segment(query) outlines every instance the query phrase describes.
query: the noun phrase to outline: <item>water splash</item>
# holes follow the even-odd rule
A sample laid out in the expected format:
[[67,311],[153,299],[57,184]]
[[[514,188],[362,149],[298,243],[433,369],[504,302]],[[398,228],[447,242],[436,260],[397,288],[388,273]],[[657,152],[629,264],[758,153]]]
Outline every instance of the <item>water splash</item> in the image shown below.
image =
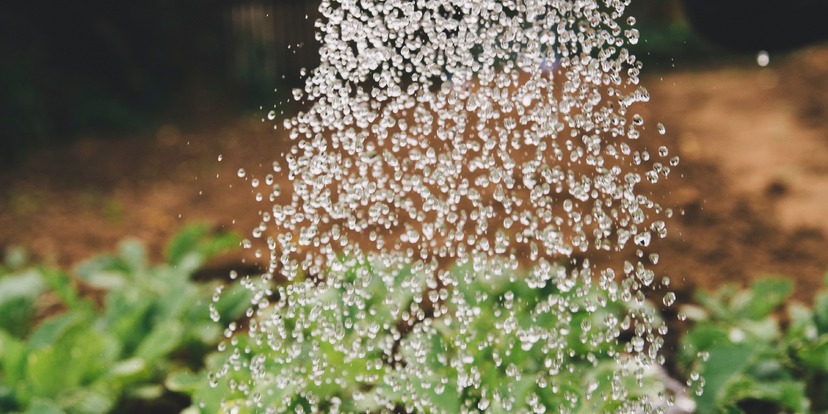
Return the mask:
[[[647,196],[646,187],[663,179],[678,162],[664,145],[650,153],[639,139],[646,122],[634,106],[650,99],[640,80],[641,62],[625,46],[639,42],[634,18],[623,18],[627,1],[322,0],[317,25],[321,63],[292,95],[310,107],[282,124],[295,144],[283,158],[293,188],[283,193],[270,176],[264,180],[271,192],[256,198],[272,202],[252,236],[268,244],[270,269],[259,279],[242,280],[256,292],[247,336],[232,336],[236,351],[216,378],[229,378],[230,387],[246,398],[235,406],[280,411],[530,412],[659,411],[661,397],[642,392],[646,370],[659,363],[666,327],[645,301],[642,289],[657,280],[644,255],[654,238],[666,237],[665,210]],[[638,259],[600,268],[588,259],[593,253],[638,248]],[[663,304],[670,306],[676,296],[668,293]],[[244,367],[247,377],[232,376]]]

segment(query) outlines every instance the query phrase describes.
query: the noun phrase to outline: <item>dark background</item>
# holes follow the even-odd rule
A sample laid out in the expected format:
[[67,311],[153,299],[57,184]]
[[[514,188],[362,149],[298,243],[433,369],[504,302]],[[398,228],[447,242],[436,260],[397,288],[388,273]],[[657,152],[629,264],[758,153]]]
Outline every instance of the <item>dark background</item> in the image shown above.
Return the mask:
[[[58,1],[37,0],[0,2],[0,169],[11,167],[34,149],[60,147],[82,136],[113,137],[150,132],[169,121],[184,126],[223,121],[277,102],[274,89],[284,90],[298,84],[300,67],[312,68],[317,61],[312,22],[316,19],[317,1],[240,0],[112,0]],[[817,0],[796,0],[785,2],[727,0],[633,0],[630,13],[638,17],[638,27],[645,36],[636,49],[652,67],[724,58],[728,53],[791,48],[825,36],[828,26],[821,21],[828,10],[828,2]]]

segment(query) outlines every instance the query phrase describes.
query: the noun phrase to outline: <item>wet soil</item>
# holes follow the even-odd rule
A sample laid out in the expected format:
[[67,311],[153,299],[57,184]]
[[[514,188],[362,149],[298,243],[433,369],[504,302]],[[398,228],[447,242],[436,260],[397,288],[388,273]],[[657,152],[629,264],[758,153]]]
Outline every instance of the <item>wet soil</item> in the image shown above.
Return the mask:
[[[726,282],[742,283],[767,274],[783,275],[797,281],[796,298],[806,300],[821,286],[828,267],[828,45],[772,57],[769,67],[760,67],[748,56],[715,66],[673,69],[650,73],[643,81],[652,95],[651,102],[638,108],[650,126],[643,139],[662,140],[682,159],[667,182],[653,188],[654,199],[676,211],[669,223],[669,236],[652,247],[662,255],[656,272],[670,276],[673,288],[686,295],[697,287],[712,289]],[[250,176],[263,177],[292,144],[280,127],[274,130],[271,122],[257,117],[226,122],[209,121],[199,128],[161,127],[154,135],[112,139],[91,137],[66,148],[36,154],[21,165],[0,175],[0,249],[22,245],[37,258],[68,266],[99,252],[113,250],[121,238],[135,237],[144,241],[153,255],[159,257],[165,241],[184,224],[199,220],[246,235],[260,222],[257,212],[269,209],[267,201],[259,203],[254,200],[257,189],[250,186]],[[251,252],[239,252],[215,266],[256,261]],[[655,133],[655,122],[663,122],[669,131],[663,137]],[[239,168],[247,170],[245,179],[236,175]],[[290,189],[286,176],[281,177],[283,188]]]

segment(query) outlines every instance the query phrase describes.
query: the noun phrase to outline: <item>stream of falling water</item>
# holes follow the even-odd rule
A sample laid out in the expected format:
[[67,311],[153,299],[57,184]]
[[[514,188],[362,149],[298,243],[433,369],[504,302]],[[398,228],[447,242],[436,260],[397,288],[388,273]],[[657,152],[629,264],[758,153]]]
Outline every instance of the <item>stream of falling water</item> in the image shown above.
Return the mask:
[[[322,0],[317,25],[321,63],[292,95],[310,108],[283,122],[294,145],[274,166],[274,174],[289,174],[292,188],[281,191],[272,175],[251,181],[265,190],[260,199],[272,201],[252,236],[268,246],[270,265],[267,273],[243,281],[255,294],[248,328],[228,341],[233,355],[215,377],[242,397],[224,406],[256,412],[660,412],[671,403],[661,387],[648,381],[649,369],[664,362],[661,353],[666,326],[644,298],[644,290],[666,282],[647,267],[659,260],[649,243],[667,234],[664,219],[672,214],[648,197],[648,186],[666,177],[678,161],[664,145],[657,148],[639,138],[645,123],[634,107],[650,98],[639,82],[641,63],[626,47],[639,41],[634,18],[624,16],[629,0]],[[597,266],[594,254],[635,249],[637,259]],[[669,307],[676,296],[667,292],[662,301]],[[651,126],[664,135],[663,125]]]

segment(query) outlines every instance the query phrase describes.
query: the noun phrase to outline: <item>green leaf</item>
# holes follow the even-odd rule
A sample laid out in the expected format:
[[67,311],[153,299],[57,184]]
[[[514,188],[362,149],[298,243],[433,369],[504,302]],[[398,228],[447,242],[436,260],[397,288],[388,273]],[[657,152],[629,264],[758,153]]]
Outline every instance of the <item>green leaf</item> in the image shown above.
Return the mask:
[[124,273],[119,271],[101,270],[89,274],[85,277],[83,279],[87,284],[98,289],[110,291],[128,288],[130,281]]
[[727,321],[732,320],[735,316],[729,305],[730,298],[734,295],[737,290],[736,286],[728,284],[723,286],[714,294],[710,294],[701,290],[696,291],[694,297],[698,304],[708,311],[713,318]]
[[135,356],[142,358],[150,364],[154,363],[159,359],[166,356],[178,348],[183,340],[184,328],[181,322],[174,320],[169,320],[163,322],[155,327],[150,333],[138,346],[135,352]]
[[0,329],[4,329],[18,337],[22,337],[29,331],[35,311],[34,306],[34,300],[45,291],[46,285],[40,273],[32,270],[19,274],[6,276],[0,279]]
[[64,314],[55,316],[41,323],[28,339],[27,343],[30,350],[35,350],[39,348],[52,345],[74,327],[89,322],[89,316],[78,312],[71,312]]
[[130,389],[128,392],[129,397],[132,398],[147,400],[155,400],[160,398],[163,394],[164,390],[162,386],[157,384],[153,384],[151,385],[146,385]]
[[228,287],[222,292],[218,301],[213,304],[221,317],[221,323],[226,324],[235,320],[243,316],[245,312],[251,305],[251,301],[253,294],[251,291],[240,284],[234,283]]
[[712,413],[716,411],[715,407],[720,406],[721,402],[727,398],[724,392],[725,386],[731,379],[741,374],[748,366],[756,351],[751,345],[742,343],[743,344],[729,344],[718,346],[708,350],[709,356],[701,373],[705,380],[705,391],[697,400],[699,413]]
[[119,245],[119,252],[118,256],[123,260],[129,270],[133,273],[139,273],[145,270],[147,265],[147,255],[146,250],[142,243],[137,240],[128,239],[123,241]]
[[181,264],[183,260],[188,254],[196,252],[199,240],[207,234],[208,230],[207,226],[203,224],[190,225],[185,227],[176,234],[168,244],[165,253],[166,260],[170,263],[176,265]]
[[120,258],[107,255],[102,255],[82,262],[74,269],[74,273],[78,275],[80,279],[92,283],[92,279],[94,279],[96,274],[101,273],[116,273],[123,277],[129,277],[129,270],[126,265]]
[[787,279],[777,278],[764,278],[754,281],[751,286],[749,298],[742,308],[743,316],[757,320],[766,317],[774,310],[784,303],[793,291],[793,282]]
[[24,414],[66,414],[66,412],[59,407],[55,402],[47,399],[36,398],[32,400]]
[[117,337],[122,343],[124,352],[131,354],[141,341],[148,335],[151,328],[150,318],[153,304],[148,298],[137,294],[131,295],[124,292],[113,291],[109,293],[106,298],[104,314],[98,320],[99,326]]
[[140,358],[132,358],[120,361],[119,361],[111,366],[108,371],[108,377],[114,379],[118,380],[123,383],[133,383],[146,377],[149,369],[146,363],[146,361]]
[[828,335],[824,335],[814,342],[801,342],[798,347],[794,348],[794,351],[805,366],[813,370],[823,372],[823,375],[828,374]]
[[8,300],[14,299],[22,297],[32,299],[36,298],[44,292],[46,284],[40,272],[33,270],[29,270],[21,273],[10,275],[3,275],[0,281],[0,304]]
[[76,414],[105,414],[111,412],[115,405],[116,400],[111,389],[96,384],[96,386],[92,387],[76,388],[64,391],[57,400],[60,406],[65,408],[69,413]]
[[13,388],[25,377],[26,362],[27,354],[27,348],[25,343],[0,329],[0,363],[1,371],[3,375],[0,384],[4,383]]
[[91,382],[105,371],[106,367],[112,362],[117,351],[117,343],[107,339],[104,335],[86,327],[78,327],[67,332],[52,344],[32,351],[28,355],[26,369],[27,381],[31,386],[33,395],[45,397],[57,397],[62,391],[82,386]]
[[79,295],[69,276],[57,270],[49,269],[43,269],[42,273],[50,289],[56,293],[67,307],[72,310],[88,310],[92,308],[91,302]]
[[744,400],[758,400],[778,404],[798,413],[808,412],[810,404],[805,392],[805,384],[799,381],[782,381],[760,382],[753,378],[746,376],[737,376],[726,385],[720,394],[720,405],[735,405]]
[[814,314],[814,318],[820,333],[828,333],[828,292],[824,292],[817,294],[814,300],[814,305],[813,310]]
[[175,267],[182,269],[187,272],[193,271],[217,253],[238,247],[240,241],[238,237],[230,233],[211,233],[210,228],[204,224],[195,224],[183,228],[171,241],[168,245],[165,254],[167,261]]
[[167,389],[176,392],[190,394],[194,393],[205,380],[205,375],[196,374],[188,370],[180,370],[172,372],[168,375],[164,383]]
[[814,319],[813,312],[808,308],[802,305],[794,303],[788,306],[789,323],[786,334],[787,339],[792,342],[803,341],[811,342],[817,338],[818,333],[818,329]]

